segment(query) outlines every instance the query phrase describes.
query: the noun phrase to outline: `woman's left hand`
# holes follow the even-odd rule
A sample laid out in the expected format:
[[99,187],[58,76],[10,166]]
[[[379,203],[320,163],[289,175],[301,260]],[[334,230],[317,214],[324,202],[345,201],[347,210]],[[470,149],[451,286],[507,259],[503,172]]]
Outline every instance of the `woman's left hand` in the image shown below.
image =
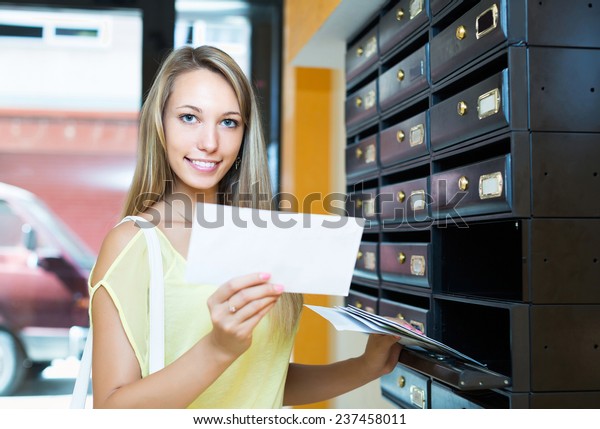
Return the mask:
[[391,335],[375,334],[370,334],[363,355],[358,359],[361,359],[365,368],[373,377],[373,379],[378,378],[393,371],[398,361],[399,356],[402,350],[402,345],[397,342],[399,338]]
[[289,367],[284,394],[284,405],[290,405],[308,404],[330,399],[348,392],[375,380],[382,376],[391,372],[396,366],[402,347],[398,342],[398,336],[378,334],[370,334],[364,352],[361,356],[355,357],[325,365],[306,365],[291,363]]

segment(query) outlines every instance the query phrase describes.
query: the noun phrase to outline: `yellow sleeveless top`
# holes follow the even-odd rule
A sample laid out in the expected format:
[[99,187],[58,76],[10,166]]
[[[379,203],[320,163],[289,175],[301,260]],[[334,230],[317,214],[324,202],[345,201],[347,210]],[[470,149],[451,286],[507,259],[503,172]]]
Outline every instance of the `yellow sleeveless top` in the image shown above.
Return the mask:
[[[255,329],[251,347],[232,364],[220,377],[191,404],[188,408],[233,408],[238,409],[261,408],[278,408],[282,406],[284,388],[294,337],[274,341],[267,315]],[[212,326],[206,300],[215,290],[216,286],[185,283],[184,277],[186,259],[176,251],[163,233],[157,227],[163,262],[165,297],[165,365],[170,364],[189,349],[201,338],[211,331]],[[99,286],[103,286],[111,297],[118,311],[122,325],[139,363],[143,377],[148,376],[148,298],[149,272],[146,240],[141,229],[121,252],[101,280],[90,286],[90,301]],[[202,369],[202,362],[198,362],[198,369]],[[207,361],[212,356],[206,356]]]

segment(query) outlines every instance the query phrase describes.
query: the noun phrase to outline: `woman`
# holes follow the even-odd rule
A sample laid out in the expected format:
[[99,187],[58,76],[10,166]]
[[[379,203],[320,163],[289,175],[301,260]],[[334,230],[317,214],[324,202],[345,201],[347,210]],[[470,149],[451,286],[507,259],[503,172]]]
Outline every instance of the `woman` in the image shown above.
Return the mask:
[[257,195],[270,193],[266,154],[255,96],[243,72],[231,58],[218,49],[204,46],[194,49],[187,47],[172,52],[162,65],[143,107],[140,120],[140,155],[123,215],[140,215],[155,224],[159,233],[163,261],[165,293],[165,368],[152,374],[148,370],[147,319],[147,297],[149,274],[145,241],[141,230],[131,222],[122,223],[109,232],[103,243],[90,280],[92,322],[94,326],[93,385],[94,406],[98,408],[269,408],[316,402],[339,395],[377,378],[393,369],[401,349],[394,337],[371,335],[362,356],[329,365],[301,365],[289,362],[302,301],[301,295],[285,294],[285,286],[269,283],[269,273],[253,273],[233,279],[220,286],[192,285],[184,281],[185,258],[190,238],[191,201],[269,208],[271,200]]

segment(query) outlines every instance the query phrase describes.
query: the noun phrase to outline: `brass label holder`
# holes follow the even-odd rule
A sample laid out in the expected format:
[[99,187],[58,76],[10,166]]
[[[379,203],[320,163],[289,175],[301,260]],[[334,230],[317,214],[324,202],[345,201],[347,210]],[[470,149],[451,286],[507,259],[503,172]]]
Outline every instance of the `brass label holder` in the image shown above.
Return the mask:
[[479,183],[479,196],[481,200],[485,199],[496,198],[501,196],[503,191],[503,178],[501,172],[497,172],[493,173],[480,176]]

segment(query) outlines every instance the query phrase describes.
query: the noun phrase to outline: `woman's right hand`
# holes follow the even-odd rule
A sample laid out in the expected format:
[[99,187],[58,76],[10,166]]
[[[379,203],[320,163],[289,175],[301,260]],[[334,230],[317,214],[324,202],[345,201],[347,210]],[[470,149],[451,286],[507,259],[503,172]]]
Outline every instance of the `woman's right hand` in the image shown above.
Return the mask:
[[250,347],[252,340],[252,334],[254,329],[260,321],[275,304],[283,292],[283,286],[269,283],[270,273],[255,273],[234,278],[220,286],[209,298],[207,302],[213,325],[213,329],[209,335],[210,340],[217,350],[222,351],[227,359],[235,359]]

